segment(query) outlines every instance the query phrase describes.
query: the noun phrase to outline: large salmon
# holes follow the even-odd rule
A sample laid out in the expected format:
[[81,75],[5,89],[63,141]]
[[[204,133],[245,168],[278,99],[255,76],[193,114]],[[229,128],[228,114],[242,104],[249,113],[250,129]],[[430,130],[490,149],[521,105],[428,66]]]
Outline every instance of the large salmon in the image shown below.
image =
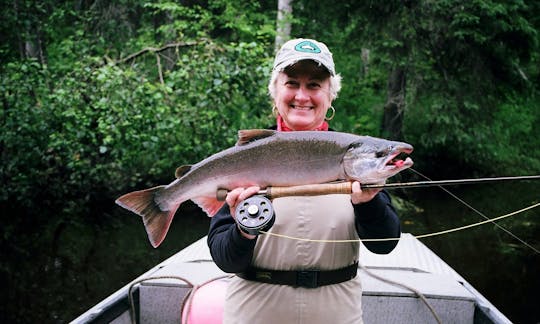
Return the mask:
[[278,132],[270,130],[239,130],[239,139],[235,146],[217,153],[192,166],[183,166],[177,169],[176,174],[177,179],[168,185],[128,193],[117,199],[116,203],[142,217],[151,244],[155,247],[159,246],[165,237],[176,211],[182,202],[191,199],[201,207],[209,216],[213,216],[225,203],[217,200],[216,193],[218,189],[231,189],[256,185],[265,188],[269,186],[287,186],[324,183],[339,180],[356,180],[364,184],[379,183],[412,165],[412,160],[407,157],[405,161],[395,159],[401,153],[411,154],[413,148],[410,144],[371,137],[338,132],[305,131],[299,132]]

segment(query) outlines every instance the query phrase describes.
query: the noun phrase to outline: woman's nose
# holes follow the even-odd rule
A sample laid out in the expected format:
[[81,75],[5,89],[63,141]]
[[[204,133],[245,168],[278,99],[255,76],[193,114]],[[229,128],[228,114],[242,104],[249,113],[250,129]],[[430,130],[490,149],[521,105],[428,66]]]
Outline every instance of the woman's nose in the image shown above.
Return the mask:
[[295,99],[298,100],[309,100],[309,94],[306,88],[301,86],[297,89],[297,90],[295,94]]

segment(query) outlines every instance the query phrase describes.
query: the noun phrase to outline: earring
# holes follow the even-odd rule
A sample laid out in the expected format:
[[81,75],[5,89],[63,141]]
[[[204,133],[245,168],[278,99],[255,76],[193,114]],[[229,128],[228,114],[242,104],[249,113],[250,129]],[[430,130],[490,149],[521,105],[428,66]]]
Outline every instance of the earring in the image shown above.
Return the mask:
[[334,118],[335,114],[335,108],[332,106],[331,106],[328,108],[332,110],[332,113],[330,117],[326,117],[325,115],[325,120],[328,121],[332,120]]

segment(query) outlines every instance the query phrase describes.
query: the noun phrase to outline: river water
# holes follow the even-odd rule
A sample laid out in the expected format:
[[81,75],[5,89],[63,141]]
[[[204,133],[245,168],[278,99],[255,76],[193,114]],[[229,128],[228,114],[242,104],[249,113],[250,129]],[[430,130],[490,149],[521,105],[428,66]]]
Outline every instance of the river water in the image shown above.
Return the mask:
[[[540,226],[539,222],[540,208],[536,208],[496,222],[502,227],[533,247],[528,247],[517,239],[492,223],[448,234],[422,239],[425,244],[458,272],[504,314],[515,323],[540,323],[540,309],[537,303],[540,286],[540,253]],[[419,235],[437,232],[480,222],[486,220],[439,188],[415,189],[413,200],[420,211],[408,213],[402,217],[403,231]],[[540,202],[540,183],[524,182],[522,183],[486,184],[447,189],[489,218],[498,217]]]
[[[140,218],[118,208],[115,221],[97,231],[93,229],[94,245],[90,248],[77,248],[82,253],[77,264],[66,265],[67,269],[57,271],[59,278],[49,278],[61,284],[50,288],[44,295],[54,297],[47,306],[49,315],[59,322],[65,322],[73,319],[101,300],[155,265],[206,234],[210,220],[194,206],[187,204],[177,215],[163,244],[156,250],[149,244]],[[540,309],[535,301],[537,293],[540,289],[540,255],[492,224],[487,224],[470,229],[421,240],[458,272],[515,323],[538,323],[540,319]],[[401,214],[403,231],[418,235],[436,232],[485,220],[438,188],[414,189],[393,195],[405,196],[405,200],[414,204],[414,208],[409,208]],[[540,186],[535,183],[513,183],[501,185],[477,185],[451,189],[455,194],[491,218],[540,202]],[[539,219],[540,207],[499,222],[504,227],[540,250]],[[87,230],[82,228],[71,233],[73,239]]]

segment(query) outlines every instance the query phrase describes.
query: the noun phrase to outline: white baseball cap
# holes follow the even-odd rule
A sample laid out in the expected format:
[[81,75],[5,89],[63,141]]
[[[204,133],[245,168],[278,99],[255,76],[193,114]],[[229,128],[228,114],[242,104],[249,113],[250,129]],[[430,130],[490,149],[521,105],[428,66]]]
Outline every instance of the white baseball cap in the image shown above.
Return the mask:
[[317,62],[325,67],[329,71],[332,76],[335,76],[335,68],[332,54],[324,43],[311,39],[300,38],[287,41],[280,49],[275,58],[273,68],[275,70],[281,71],[287,67],[301,60],[312,60]]

